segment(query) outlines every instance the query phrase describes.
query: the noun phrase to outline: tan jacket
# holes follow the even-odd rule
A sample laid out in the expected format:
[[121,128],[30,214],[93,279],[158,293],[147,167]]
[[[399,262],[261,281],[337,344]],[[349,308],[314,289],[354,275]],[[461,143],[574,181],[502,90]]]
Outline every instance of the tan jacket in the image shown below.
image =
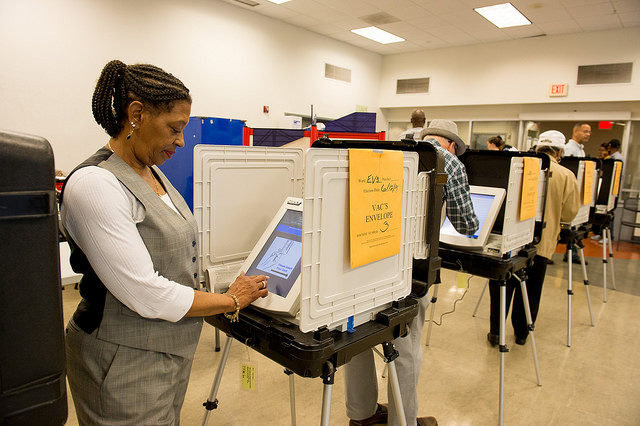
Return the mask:
[[546,258],[550,259],[556,248],[560,231],[560,222],[571,222],[576,215],[580,207],[580,197],[577,180],[574,174],[568,169],[558,164],[554,158],[550,157],[551,159],[550,167],[551,175],[549,182],[546,199],[545,218],[546,225],[542,232],[541,240],[537,247],[537,254]]

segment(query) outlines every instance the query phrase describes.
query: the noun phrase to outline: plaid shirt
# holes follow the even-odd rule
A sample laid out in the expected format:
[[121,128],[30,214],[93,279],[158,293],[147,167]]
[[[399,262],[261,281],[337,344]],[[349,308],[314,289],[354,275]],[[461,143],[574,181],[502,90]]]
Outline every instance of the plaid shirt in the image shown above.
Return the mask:
[[439,152],[443,154],[445,162],[445,171],[448,177],[444,190],[444,198],[446,202],[446,214],[454,227],[460,234],[471,235],[478,230],[479,222],[477,217],[474,211],[470,196],[470,190],[465,167],[459,159],[453,154],[441,147],[438,141],[432,138],[428,138],[423,141],[430,143],[436,147]]

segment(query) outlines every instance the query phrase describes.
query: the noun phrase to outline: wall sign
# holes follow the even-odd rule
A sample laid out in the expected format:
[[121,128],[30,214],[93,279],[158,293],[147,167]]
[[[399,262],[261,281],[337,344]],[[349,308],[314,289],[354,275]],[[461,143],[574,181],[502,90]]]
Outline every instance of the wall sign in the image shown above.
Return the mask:
[[549,96],[552,97],[566,97],[568,94],[568,84],[564,83],[560,83],[562,84],[551,84],[550,89]]

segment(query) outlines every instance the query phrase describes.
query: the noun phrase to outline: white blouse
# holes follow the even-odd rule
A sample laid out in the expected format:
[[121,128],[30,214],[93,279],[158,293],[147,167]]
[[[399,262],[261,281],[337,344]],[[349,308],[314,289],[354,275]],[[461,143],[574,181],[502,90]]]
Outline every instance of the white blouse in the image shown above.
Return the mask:
[[[61,212],[62,223],[69,235],[86,255],[94,271],[110,292],[122,303],[145,318],[157,318],[173,322],[180,320],[191,307],[194,297],[194,289],[169,280],[155,271],[148,251],[136,227],[145,218],[145,208],[128,189],[108,170],[95,166],[87,166],[73,173],[66,184]],[[179,215],[167,194],[161,199]]]

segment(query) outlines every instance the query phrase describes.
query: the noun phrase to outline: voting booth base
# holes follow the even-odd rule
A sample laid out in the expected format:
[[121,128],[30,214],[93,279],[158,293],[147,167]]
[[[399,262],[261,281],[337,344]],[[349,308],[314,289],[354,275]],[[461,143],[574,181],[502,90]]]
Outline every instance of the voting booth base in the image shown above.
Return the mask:
[[313,332],[302,333],[298,328],[279,321],[255,308],[250,307],[241,311],[238,322],[232,323],[222,315],[207,317],[206,321],[227,335],[209,397],[203,405],[206,409],[203,425],[207,424],[212,412],[218,405],[217,397],[232,340],[237,340],[285,367],[285,374],[289,375],[292,424],[296,424],[293,373],[303,377],[315,378],[321,377],[324,383],[322,406],[321,425],[328,425],[330,416],[330,403],[335,371],[358,354],[381,344],[389,371],[400,424],[406,425],[394,363],[398,355],[393,345],[393,340],[408,333],[408,324],[418,312],[418,301],[411,296],[393,303],[391,308],[379,312],[374,320],[358,326],[353,332],[342,332],[324,327]]
[[607,303],[607,265],[610,264],[611,279],[612,285],[612,289],[616,290],[614,263],[614,256],[612,246],[612,235],[610,227],[613,222],[613,213],[601,214],[596,213],[594,219],[594,224],[599,224],[602,228],[602,253],[603,275],[603,303]]

